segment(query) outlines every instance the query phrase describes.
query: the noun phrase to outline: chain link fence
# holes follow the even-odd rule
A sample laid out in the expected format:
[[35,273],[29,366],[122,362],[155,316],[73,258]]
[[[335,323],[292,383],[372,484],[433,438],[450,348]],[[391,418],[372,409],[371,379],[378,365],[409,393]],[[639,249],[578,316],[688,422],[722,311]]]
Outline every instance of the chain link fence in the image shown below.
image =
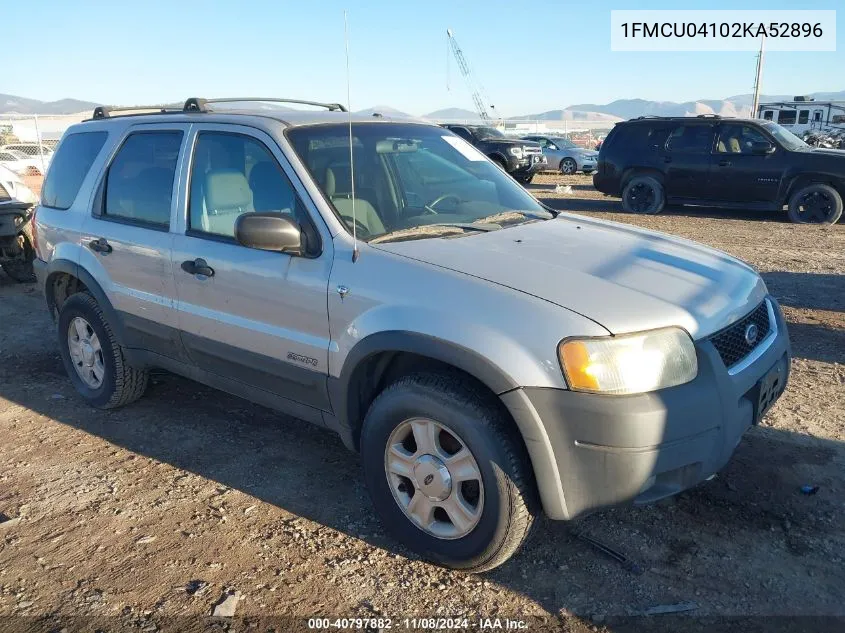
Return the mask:
[[72,115],[33,115],[8,113],[4,114],[0,113],[0,165],[18,175],[33,192],[39,194],[56,145],[64,132],[71,125],[89,117],[89,112]]

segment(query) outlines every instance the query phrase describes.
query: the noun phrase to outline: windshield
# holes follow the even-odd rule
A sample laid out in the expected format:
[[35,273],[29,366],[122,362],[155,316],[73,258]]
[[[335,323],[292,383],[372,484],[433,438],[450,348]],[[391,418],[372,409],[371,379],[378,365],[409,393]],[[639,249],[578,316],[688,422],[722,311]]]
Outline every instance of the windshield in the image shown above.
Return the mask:
[[478,138],[484,139],[485,138],[500,138],[505,136],[502,132],[497,129],[490,127],[483,126],[485,127],[476,127],[472,128]]
[[560,148],[572,148],[577,147],[573,142],[565,138],[556,137],[551,139],[554,144]]
[[[393,232],[433,225],[458,227],[510,211],[526,213],[522,220],[553,217],[532,196],[470,144],[442,128],[424,125],[400,123],[359,123],[352,126],[354,164],[350,166],[349,124],[316,125],[291,128],[286,133],[296,152],[327,199],[352,233],[352,175],[354,171],[354,189],[355,225],[359,238],[370,239]],[[435,233],[420,231],[416,239],[437,236]],[[467,231],[467,236],[480,231]]]
[[767,122],[763,124],[767,131],[775,137],[777,141],[790,150],[808,149],[810,146],[801,139],[788,130],[775,123]]

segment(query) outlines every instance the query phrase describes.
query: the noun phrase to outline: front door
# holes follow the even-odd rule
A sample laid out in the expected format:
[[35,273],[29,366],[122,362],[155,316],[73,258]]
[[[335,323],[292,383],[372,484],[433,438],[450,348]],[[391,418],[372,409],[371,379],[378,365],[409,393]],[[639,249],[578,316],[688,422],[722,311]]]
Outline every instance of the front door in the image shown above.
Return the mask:
[[[173,239],[172,262],[178,298],[179,326],[183,342],[193,362],[201,369],[316,409],[328,410],[327,381],[329,338],[327,287],[333,254],[331,239],[322,238],[317,228],[318,216],[302,202],[307,198],[292,185],[293,172],[272,137],[252,127],[204,124],[193,126],[191,144],[194,153],[185,173],[189,183],[182,208],[180,234]],[[238,215],[255,211],[278,211],[291,214],[304,229],[308,245],[308,254],[301,256],[251,249],[238,244],[234,238],[234,225]]]
[[[710,175],[710,190],[714,200],[728,202],[772,202],[777,199],[786,158],[785,150],[755,126],[738,123],[723,123],[720,127],[714,154],[714,163]],[[766,142],[774,144],[775,152],[767,154],[756,154],[752,151],[753,143]]]
[[172,218],[175,206],[174,185],[180,159],[186,145],[189,126],[185,124],[138,124],[129,128],[101,177],[91,214],[82,227],[82,243],[85,247],[79,263],[98,280],[123,320],[127,347],[145,350],[179,360],[186,359],[179,339],[175,297],[174,275],[171,266]]
[[707,199],[707,180],[709,172],[715,125],[710,123],[693,122],[679,125],[671,131],[664,145],[660,160],[664,174],[664,187],[668,198],[683,199]]

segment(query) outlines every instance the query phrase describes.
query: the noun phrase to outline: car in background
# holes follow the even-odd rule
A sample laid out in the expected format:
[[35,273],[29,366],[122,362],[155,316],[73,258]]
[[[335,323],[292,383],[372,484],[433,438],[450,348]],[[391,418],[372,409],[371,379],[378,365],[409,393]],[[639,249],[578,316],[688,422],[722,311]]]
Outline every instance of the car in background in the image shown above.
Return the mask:
[[33,191],[28,188],[17,174],[0,164],[0,203],[13,200],[33,204],[37,202],[38,198]]
[[49,164],[49,159],[45,156],[43,165],[40,157],[31,157],[18,150],[12,150],[0,149],[0,165],[13,172],[19,175],[39,176],[45,171],[45,167]]
[[515,138],[506,137],[502,132],[495,128],[488,126],[444,124],[442,126],[468,142],[474,146],[515,179],[523,185],[530,183],[537,172],[546,169],[545,157],[538,143]]
[[528,135],[522,139],[538,142],[547,161],[549,169],[558,169],[562,174],[570,175],[579,171],[588,174],[596,169],[599,152],[580,147],[567,138],[555,136]]
[[666,204],[705,206],[766,211],[782,211],[785,205],[791,222],[833,224],[842,216],[845,193],[845,151],[813,148],[786,129],[771,121],[700,115],[696,117],[641,117],[616,124],[603,144],[593,182],[597,190],[608,195],[621,197],[623,208],[629,213],[658,214]]

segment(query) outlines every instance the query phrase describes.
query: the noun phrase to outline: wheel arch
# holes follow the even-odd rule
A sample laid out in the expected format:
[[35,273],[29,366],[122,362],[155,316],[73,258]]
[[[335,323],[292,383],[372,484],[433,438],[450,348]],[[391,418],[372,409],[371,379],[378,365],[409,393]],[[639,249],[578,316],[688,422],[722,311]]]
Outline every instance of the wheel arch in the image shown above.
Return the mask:
[[329,390],[332,407],[341,429],[341,435],[348,448],[359,452],[362,423],[369,405],[382,389],[399,377],[417,371],[457,370],[483,387],[507,413],[527,450],[544,510],[552,517],[566,516],[562,487],[551,442],[540,418],[527,406],[519,385],[501,369],[475,351],[432,336],[406,331],[390,331],[373,334],[360,341],[349,353],[339,376],[329,378]]
[[108,298],[105,292],[93,276],[83,267],[67,259],[55,259],[48,264],[45,278],[44,291],[49,311],[54,320],[63,302],[70,296],[78,292],[87,292],[92,295],[102,309],[119,344],[124,348],[125,334],[122,320]]
[[659,170],[652,167],[635,166],[628,168],[624,171],[620,180],[620,191],[624,191],[624,189],[632,178],[640,176],[649,176],[655,178],[662,186],[664,185],[665,175]]
[[832,174],[819,173],[801,173],[793,175],[789,180],[782,199],[782,204],[788,204],[794,194],[802,188],[811,184],[824,184],[833,187],[845,200],[845,180]]
[[494,151],[487,154],[488,158],[498,163],[501,163],[507,169],[508,164],[508,160],[505,155],[498,151]]

